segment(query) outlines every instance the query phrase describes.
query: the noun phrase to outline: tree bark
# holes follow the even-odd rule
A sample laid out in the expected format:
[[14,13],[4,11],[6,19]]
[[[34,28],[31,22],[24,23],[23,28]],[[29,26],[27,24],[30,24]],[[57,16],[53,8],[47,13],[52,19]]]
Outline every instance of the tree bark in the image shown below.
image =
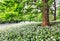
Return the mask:
[[48,0],[42,0],[43,4],[43,19],[42,26],[49,26],[50,22],[49,24],[49,8],[48,3],[47,5]]
[[54,0],[54,22],[56,19],[56,1]]

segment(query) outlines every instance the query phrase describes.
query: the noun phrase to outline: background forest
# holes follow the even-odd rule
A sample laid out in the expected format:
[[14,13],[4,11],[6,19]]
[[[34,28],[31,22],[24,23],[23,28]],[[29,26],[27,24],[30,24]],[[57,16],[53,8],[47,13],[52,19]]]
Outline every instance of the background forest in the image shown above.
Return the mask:
[[[42,0],[0,0],[0,21],[1,23],[10,22],[14,22],[27,21],[42,21],[42,13],[43,15],[42,10],[43,3],[42,5]],[[53,10],[54,12],[53,0],[50,0],[48,3],[50,8],[49,9],[49,16],[50,18],[48,19],[53,20]],[[56,17],[57,15],[57,20],[60,20],[60,5],[59,0],[58,1],[56,0],[56,3],[57,7],[56,5],[57,11],[56,10],[57,14]]]
[[[60,0],[0,0],[0,41],[60,41]],[[5,23],[6,24],[1,24],[1,23]],[[14,23],[17,22],[19,23]],[[30,21],[32,22],[29,22]]]

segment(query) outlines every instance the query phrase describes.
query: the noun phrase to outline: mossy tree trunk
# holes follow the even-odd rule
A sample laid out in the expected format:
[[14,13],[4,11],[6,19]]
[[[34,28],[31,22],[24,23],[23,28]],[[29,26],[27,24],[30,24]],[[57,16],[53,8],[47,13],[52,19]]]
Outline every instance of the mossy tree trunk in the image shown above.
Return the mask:
[[47,4],[48,0],[42,0],[43,6],[43,11],[42,9],[43,13],[43,19],[42,26],[49,26],[50,22],[49,24],[49,5]]

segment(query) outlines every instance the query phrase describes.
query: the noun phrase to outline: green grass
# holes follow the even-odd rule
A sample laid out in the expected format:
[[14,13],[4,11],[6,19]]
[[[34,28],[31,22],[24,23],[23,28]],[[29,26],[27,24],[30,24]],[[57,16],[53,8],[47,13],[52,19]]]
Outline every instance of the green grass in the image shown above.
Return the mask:
[[29,25],[22,26],[20,27],[12,28],[8,30],[0,32],[0,41],[60,41],[60,24],[56,24],[51,26],[52,27],[45,27],[39,26],[36,24],[31,24]]

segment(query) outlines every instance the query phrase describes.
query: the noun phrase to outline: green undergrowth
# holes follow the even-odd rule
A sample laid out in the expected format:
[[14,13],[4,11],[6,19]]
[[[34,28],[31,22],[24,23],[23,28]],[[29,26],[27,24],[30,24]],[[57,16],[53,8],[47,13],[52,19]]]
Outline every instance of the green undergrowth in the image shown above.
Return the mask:
[[57,24],[56,26],[56,24],[49,27],[47,25],[46,27],[38,26],[38,24],[28,24],[30,25],[25,25],[24,27],[24,25],[20,27],[21,26],[19,26],[15,28],[12,27],[11,29],[5,31],[1,31],[0,34],[0,41],[60,41],[60,24]]

